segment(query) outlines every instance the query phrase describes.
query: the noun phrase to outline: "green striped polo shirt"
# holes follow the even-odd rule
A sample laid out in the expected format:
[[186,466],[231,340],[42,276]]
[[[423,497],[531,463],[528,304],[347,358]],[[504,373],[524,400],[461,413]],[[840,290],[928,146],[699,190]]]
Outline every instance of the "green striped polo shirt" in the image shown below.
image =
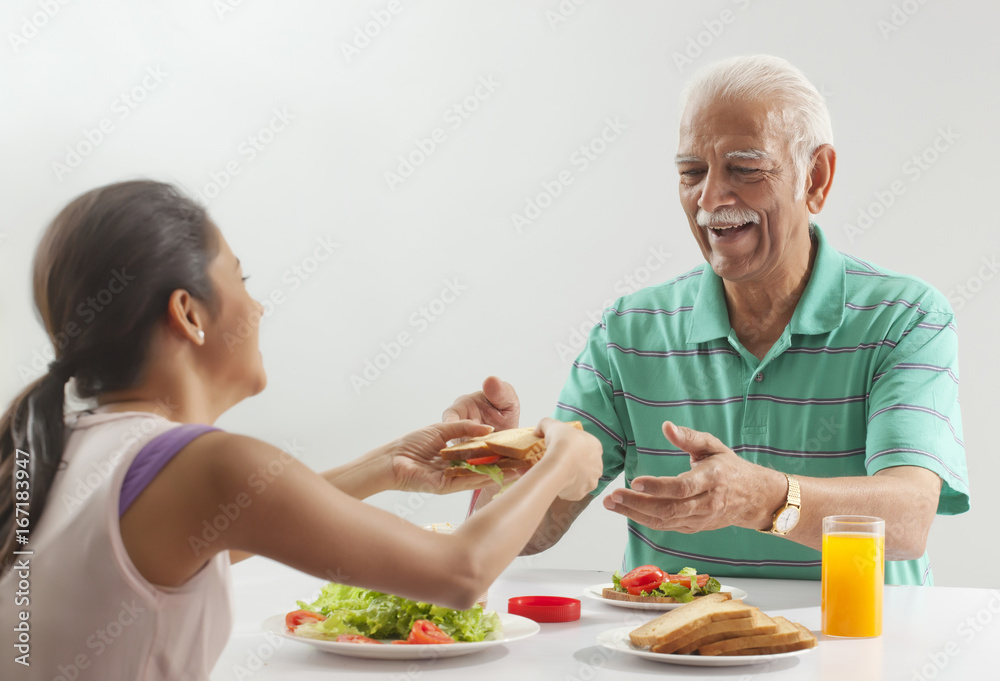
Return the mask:
[[[953,312],[944,295],[915,277],[898,274],[835,251],[814,224],[811,228],[818,245],[811,277],[783,334],[761,361],[744,348],[731,328],[721,279],[706,263],[672,280],[618,299],[603,315],[571,369],[554,414],[561,420],[579,419],[604,445],[604,473],[594,496],[624,471],[626,487],[640,475],[674,476],[690,469],[689,456],[667,442],[660,429],[664,420],[713,434],[745,460],[788,473],[816,477],[865,476],[896,465],[920,466],[933,471],[943,480],[938,509],[939,514],[956,514],[969,510],[969,492],[958,397],[957,334]],[[690,534],[653,530],[628,519],[628,540],[622,570],[651,563],[674,572],[687,565],[718,576],[820,579],[821,552],[782,538],[736,527]],[[886,562],[887,584],[933,584],[927,554],[917,560]]]

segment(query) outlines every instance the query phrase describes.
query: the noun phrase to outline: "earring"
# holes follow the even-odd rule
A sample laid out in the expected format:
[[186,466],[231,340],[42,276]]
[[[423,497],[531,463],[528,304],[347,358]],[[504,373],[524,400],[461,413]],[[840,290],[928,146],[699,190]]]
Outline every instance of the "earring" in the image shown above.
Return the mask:
[[198,339],[203,342],[205,338],[205,333],[202,329],[198,329],[197,332]]

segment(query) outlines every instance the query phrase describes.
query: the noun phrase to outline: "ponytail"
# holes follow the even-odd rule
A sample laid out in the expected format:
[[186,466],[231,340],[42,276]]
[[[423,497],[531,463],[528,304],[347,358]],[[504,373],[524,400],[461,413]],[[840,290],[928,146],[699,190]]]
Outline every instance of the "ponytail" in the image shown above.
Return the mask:
[[[0,577],[12,566],[15,551],[31,549],[30,539],[37,531],[53,481],[63,459],[65,442],[64,408],[66,383],[73,377],[75,395],[84,400],[134,387],[141,382],[151,344],[172,292],[181,288],[205,303],[214,315],[217,303],[208,269],[219,248],[219,235],[203,208],[172,185],[144,179],[113,184],[88,191],[67,204],[42,235],[33,262],[34,303],[56,350],[56,360],[49,365],[49,372],[23,390],[0,420]],[[102,305],[93,307],[95,297]]]
[[47,374],[38,379],[16,398],[0,421],[0,575],[4,575],[13,563],[15,551],[29,550],[30,533],[37,527],[62,456],[64,445],[64,416],[65,386],[68,379],[64,365],[55,361]]

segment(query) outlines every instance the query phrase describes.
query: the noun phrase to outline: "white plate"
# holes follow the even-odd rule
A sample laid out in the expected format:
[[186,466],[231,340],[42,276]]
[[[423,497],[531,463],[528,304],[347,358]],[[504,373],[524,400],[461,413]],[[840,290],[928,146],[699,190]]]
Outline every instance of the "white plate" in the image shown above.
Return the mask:
[[474,653],[492,647],[529,637],[540,632],[540,626],[530,619],[510,614],[499,614],[503,628],[500,638],[478,642],[460,642],[452,644],[396,645],[388,644],[380,645],[349,643],[339,643],[335,641],[306,638],[294,635],[285,627],[285,613],[267,618],[261,625],[264,630],[304,644],[310,645],[320,650],[346,656],[375,659],[428,659],[459,656]]
[[[586,587],[583,592],[585,596],[609,605],[633,609],[667,611],[678,607],[684,603],[665,603],[628,601],[608,599],[603,597],[603,588],[613,588],[613,583],[604,583]],[[731,592],[731,598],[735,600],[744,599],[748,596],[747,592],[738,588],[720,584],[720,592]]]
[[805,649],[796,651],[764,655],[727,656],[723,655],[711,656],[669,654],[655,653],[649,650],[635,647],[630,641],[629,633],[637,627],[630,626],[613,629],[603,632],[597,636],[597,642],[602,646],[618,651],[659,662],[692,666],[721,667],[755,665],[799,656],[810,652],[816,648]]

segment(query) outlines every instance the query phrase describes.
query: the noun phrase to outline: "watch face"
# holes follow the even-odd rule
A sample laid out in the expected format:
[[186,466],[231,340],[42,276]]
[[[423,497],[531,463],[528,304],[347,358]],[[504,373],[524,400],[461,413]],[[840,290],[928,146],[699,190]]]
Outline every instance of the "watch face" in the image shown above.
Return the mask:
[[775,523],[775,531],[783,534],[788,532],[796,526],[800,517],[800,513],[798,508],[792,506],[784,509],[777,517]]

